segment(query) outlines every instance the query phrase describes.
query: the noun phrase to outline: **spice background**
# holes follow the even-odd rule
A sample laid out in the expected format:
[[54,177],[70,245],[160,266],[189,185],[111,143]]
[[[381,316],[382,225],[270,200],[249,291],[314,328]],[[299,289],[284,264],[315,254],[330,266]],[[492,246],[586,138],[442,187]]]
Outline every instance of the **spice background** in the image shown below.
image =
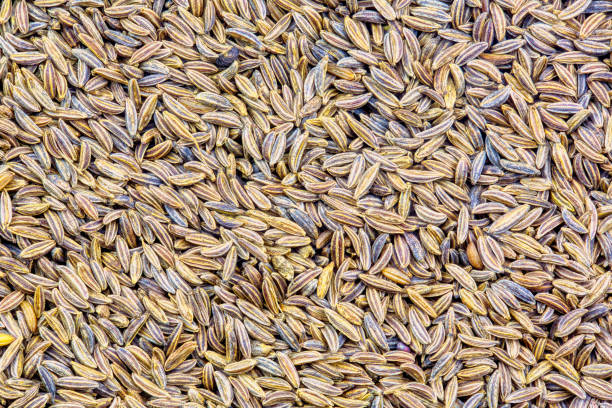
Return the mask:
[[603,408],[612,401],[612,177],[612,0],[0,0],[0,406],[10,408],[252,408],[329,407],[352,408]]

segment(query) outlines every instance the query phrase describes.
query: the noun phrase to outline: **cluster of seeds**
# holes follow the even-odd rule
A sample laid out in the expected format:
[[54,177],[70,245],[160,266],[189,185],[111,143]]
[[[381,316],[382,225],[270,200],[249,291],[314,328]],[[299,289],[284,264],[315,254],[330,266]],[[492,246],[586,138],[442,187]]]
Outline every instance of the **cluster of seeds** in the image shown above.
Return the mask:
[[612,402],[612,0],[85,0],[1,0],[0,17],[0,406],[10,408],[288,408],[292,407],[391,408],[604,408]]

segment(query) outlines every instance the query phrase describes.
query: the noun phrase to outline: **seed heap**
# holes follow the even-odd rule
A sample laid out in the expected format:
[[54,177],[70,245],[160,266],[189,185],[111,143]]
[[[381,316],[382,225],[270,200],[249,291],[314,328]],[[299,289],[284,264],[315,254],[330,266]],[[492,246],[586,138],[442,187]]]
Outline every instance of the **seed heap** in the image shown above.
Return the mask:
[[604,407],[612,398],[612,154],[611,86],[612,2],[608,0],[345,0],[117,0],[2,0],[0,8],[0,70],[3,94],[0,107],[0,407],[106,408],[333,407],[351,408]]

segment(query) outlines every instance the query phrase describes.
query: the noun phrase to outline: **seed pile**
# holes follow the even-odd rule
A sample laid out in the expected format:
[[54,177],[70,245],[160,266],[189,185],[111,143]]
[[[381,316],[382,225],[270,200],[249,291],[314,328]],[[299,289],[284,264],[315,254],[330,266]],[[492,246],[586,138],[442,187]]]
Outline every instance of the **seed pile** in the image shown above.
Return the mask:
[[609,0],[345,0],[118,0],[2,0],[0,7],[0,71],[2,82],[0,119],[0,407],[104,408],[333,407],[351,408],[604,407],[612,398],[612,177],[611,62],[612,4]]

